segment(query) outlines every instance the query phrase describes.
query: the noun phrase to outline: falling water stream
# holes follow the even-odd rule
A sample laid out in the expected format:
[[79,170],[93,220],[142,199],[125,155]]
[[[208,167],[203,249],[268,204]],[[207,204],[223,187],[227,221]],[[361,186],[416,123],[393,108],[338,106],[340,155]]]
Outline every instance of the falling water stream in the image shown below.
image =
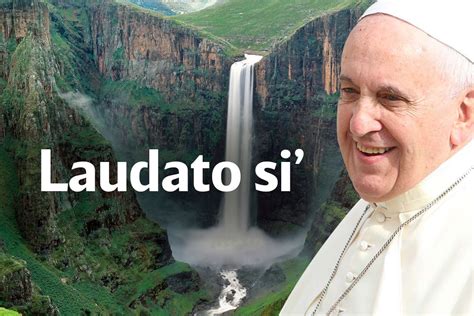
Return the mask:
[[217,226],[203,230],[198,229],[182,231],[174,234],[170,231],[170,241],[175,258],[193,265],[216,268],[224,284],[218,300],[219,306],[207,311],[207,315],[217,315],[238,308],[247,294],[247,290],[239,280],[239,268],[246,266],[253,266],[266,267],[277,261],[297,254],[303,245],[304,235],[284,240],[277,240],[270,237],[257,227],[251,225],[250,214],[252,164],[253,110],[254,66],[263,57],[252,55],[246,55],[246,59],[233,64],[231,68],[229,91],[226,144],[225,160],[237,163],[241,172],[241,182],[237,190],[224,194],[221,206],[221,216]]
[[[247,233],[250,225],[250,192],[253,122],[252,116],[253,106],[254,64],[261,60],[262,56],[246,55],[246,59],[233,64],[231,68],[228,103],[227,126],[225,159],[235,163],[239,166],[241,173],[241,183],[238,189],[232,192],[225,194],[223,199],[222,216],[219,226],[227,234],[227,238],[234,240]],[[207,311],[207,315],[218,315],[237,308],[246,296],[248,290],[239,283],[237,271],[233,270],[224,270],[219,273],[225,282],[218,299],[219,307]]]
[[254,55],[246,55],[246,59],[233,64],[231,68],[228,103],[226,145],[225,160],[233,162],[239,166],[241,173],[241,183],[237,190],[224,195],[222,211],[222,217],[219,225],[231,236],[239,236],[247,232],[250,225],[249,219],[250,209],[251,165],[252,149],[253,121],[252,112],[253,108],[254,66],[262,57]]

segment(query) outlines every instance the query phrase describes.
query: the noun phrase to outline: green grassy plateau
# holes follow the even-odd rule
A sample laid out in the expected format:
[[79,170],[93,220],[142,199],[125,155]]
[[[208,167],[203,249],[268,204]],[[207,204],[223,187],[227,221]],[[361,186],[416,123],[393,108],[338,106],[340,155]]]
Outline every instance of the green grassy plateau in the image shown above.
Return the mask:
[[298,29],[315,18],[332,12],[368,2],[365,0],[241,0],[231,0],[198,12],[172,17],[172,19],[198,30],[221,38],[239,50],[262,52],[269,51],[272,45],[288,38]]

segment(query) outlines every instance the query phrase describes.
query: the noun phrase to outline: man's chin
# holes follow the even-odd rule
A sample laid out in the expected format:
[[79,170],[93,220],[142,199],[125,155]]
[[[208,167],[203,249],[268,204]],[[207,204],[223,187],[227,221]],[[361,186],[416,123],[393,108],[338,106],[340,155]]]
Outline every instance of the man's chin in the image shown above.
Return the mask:
[[387,183],[379,180],[380,179],[374,179],[374,177],[367,177],[362,181],[352,181],[353,184],[356,191],[362,199],[368,202],[373,203],[381,202],[386,201],[391,198],[391,190],[387,187]]

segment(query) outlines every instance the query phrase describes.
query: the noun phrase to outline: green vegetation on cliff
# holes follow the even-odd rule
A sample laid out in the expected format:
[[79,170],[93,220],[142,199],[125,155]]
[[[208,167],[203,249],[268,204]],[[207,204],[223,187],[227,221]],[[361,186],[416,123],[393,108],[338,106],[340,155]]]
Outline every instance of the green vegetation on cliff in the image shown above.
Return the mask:
[[24,268],[25,264],[24,263],[14,259],[2,253],[0,253],[0,279],[1,279],[6,275],[10,274]]
[[[10,153],[6,151],[2,143],[0,146],[0,179],[0,238],[3,242],[3,246],[6,253],[24,261],[26,266],[30,272],[33,282],[39,286],[44,294],[48,295],[54,298],[55,303],[61,306],[61,311],[66,314],[79,314],[86,310],[96,312],[101,311],[93,302],[84,297],[79,291],[68,285],[63,284],[60,280],[60,276],[38,259],[36,255],[29,249],[24,239],[22,238],[15,219],[15,210],[17,195],[18,197],[19,184],[15,165]],[[17,263],[14,267],[21,268],[22,263]]]
[[[145,218],[132,193],[49,193],[40,191],[40,150],[47,147],[53,150],[53,176],[55,180],[68,178],[72,162],[87,160],[97,165],[101,161],[109,161],[114,169],[115,158],[109,143],[73,108],[66,103],[61,93],[90,88],[93,84],[89,78],[101,78],[93,66],[92,55],[84,45],[87,34],[83,7],[79,9],[48,7],[52,12],[51,24],[42,18],[50,16],[46,7],[32,0],[16,11],[6,7],[3,15],[24,14],[29,20],[25,21],[24,37],[16,39],[14,31],[9,34],[18,45],[9,45],[8,58],[1,60],[4,69],[0,100],[0,205],[0,274],[15,277],[18,270],[32,289],[22,302],[15,302],[7,297],[0,305],[28,314],[39,315],[52,315],[49,297],[62,315],[103,314],[132,314],[138,312],[166,315],[181,315],[191,312],[196,302],[207,299],[207,295],[200,287],[200,281],[195,272],[187,265],[173,260],[166,233],[161,227]],[[136,85],[119,87],[139,104],[157,98],[156,91],[144,90]]]
[[291,1],[283,0],[230,0],[220,4],[216,5],[198,12],[172,17],[177,21],[194,28],[202,32],[220,37],[241,50],[258,51],[258,52],[267,51],[276,43],[289,38],[296,30],[317,17],[349,7],[367,2],[367,0],[295,0]]
[[167,104],[163,99],[159,92],[155,89],[141,86],[137,82],[129,80],[115,81],[110,80],[106,80],[103,85],[101,93],[103,98],[107,100],[114,99],[119,99],[126,103],[131,107],[140,106],[156,106],[164,104]]
[[5,316],[19,316],[22,315],[18,313],[18,312],[10,310],[0,307],[0,315]]

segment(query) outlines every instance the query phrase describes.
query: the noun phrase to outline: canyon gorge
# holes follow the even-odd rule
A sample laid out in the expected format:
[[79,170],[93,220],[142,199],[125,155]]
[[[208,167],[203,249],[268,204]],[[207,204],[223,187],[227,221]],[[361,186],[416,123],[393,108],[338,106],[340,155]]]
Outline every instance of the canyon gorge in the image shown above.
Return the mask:
[[[222,289],[231,283],[245,295],[235,313],[244,315],[277,314],[304,267],[357,198],[343,169],[335,135],[337,94],[340,60],[344,41],[369,1],[354,1],[319,15],[264,51],[256,52],[230,45],[227,41],[171,18],[116,1],[70,0],[12,0],[0,2],[0,213],[0,305],[27,314],[66,315],[95,314],[186,315],[214,309]],[[287,247],[288,253],[277,253],[268,260],[259,261],[255,252],[237,252],[238,261],[222,261],[218,269],[192,260],[207,255],[196,246],[186,248],[186,242],[218,226],[226,201],[221,191],[212,188],[207,192],[136,192],[128,186],[127,192],[106,192],[97,188],[95,192],[41,192],[41,149],[51,148],[53,182],[65,182],[78,173],[70,168],[76,161],[89,161],[99,170],[100,161],[110,162],[110,184],[117,181],[117,161],[135,162],[148,159],[149,149],[160,149],[160,169],[169,161],[181,161],[189,165],[200,155],[213,167],[225,160],[229,134],[227,126],[230,73],[233,64],[244,59],[244,53],[262,53],[263,58],[254,64],[251,134],[248,138],[245,163],[251,170],[260,161],[281,161],[280,152],[284,149],[305,151],[302,163],[292,167],[290,192],[258,192],[253,189],[241,196],[248,210],[244,227],[255,227],[263,240],[272,242],[266,251]],[[218,273],[220,267],[228,265],[223,280]],[[240,283],[233,281],[234,271],[238,271]],[[203,180],[210,184],[212,175],[206,173]],[[238,234],[245,234],[247,230],[239,228]]]

